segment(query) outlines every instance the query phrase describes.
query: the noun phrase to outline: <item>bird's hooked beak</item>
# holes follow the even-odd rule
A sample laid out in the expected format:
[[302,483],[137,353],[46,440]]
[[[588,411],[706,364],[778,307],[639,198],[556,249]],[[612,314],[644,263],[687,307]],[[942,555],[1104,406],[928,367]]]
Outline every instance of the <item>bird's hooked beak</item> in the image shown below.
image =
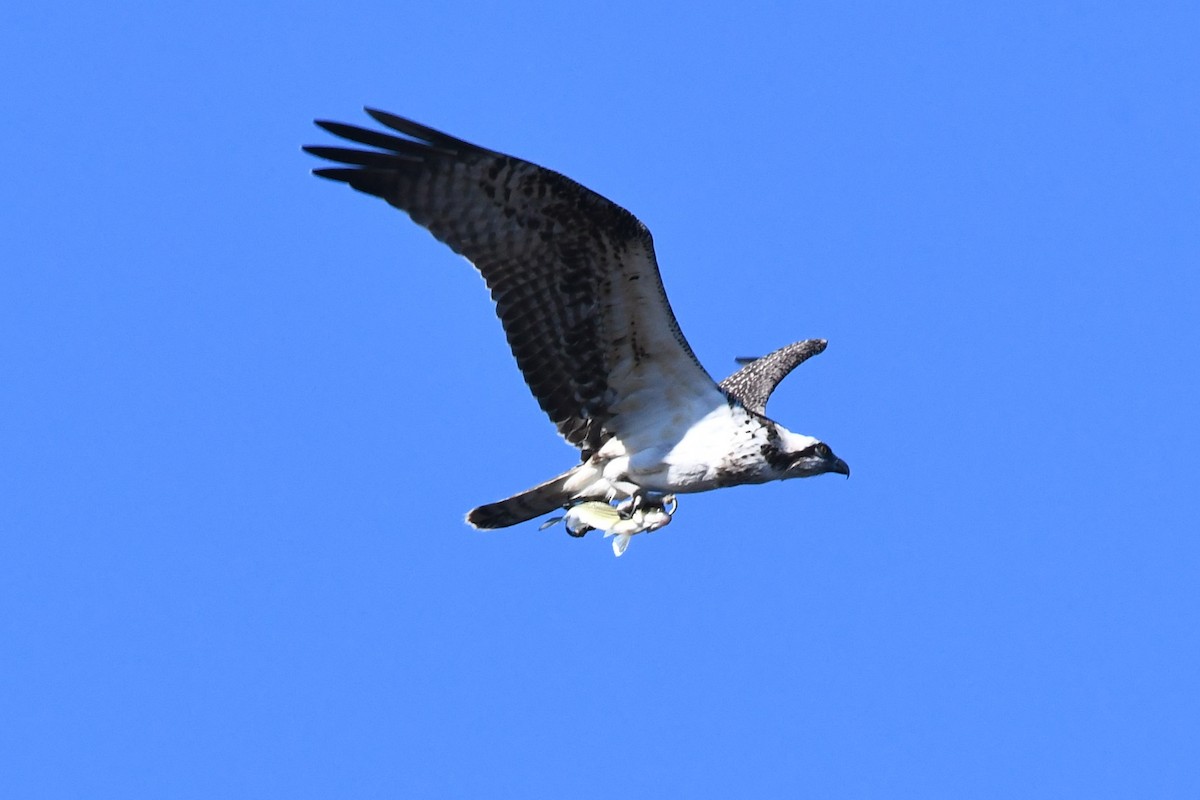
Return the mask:
[[835,458],[835,459],[832,465],[829,469],[829,471],[844,475],[848,478],[850,475],[850,469],[847,463],[842,458]]

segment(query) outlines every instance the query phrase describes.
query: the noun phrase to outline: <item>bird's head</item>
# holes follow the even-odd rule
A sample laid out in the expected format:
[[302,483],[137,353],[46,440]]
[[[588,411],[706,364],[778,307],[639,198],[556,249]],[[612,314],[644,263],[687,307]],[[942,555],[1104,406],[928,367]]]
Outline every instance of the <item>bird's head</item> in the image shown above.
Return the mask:
[[807,477],[833,472],[849,477],[850,469],[846,462],[836,456],[828,445],[812,437],[792,433],[781,429],[781,446],[780,459],[783,463],[784,478]]

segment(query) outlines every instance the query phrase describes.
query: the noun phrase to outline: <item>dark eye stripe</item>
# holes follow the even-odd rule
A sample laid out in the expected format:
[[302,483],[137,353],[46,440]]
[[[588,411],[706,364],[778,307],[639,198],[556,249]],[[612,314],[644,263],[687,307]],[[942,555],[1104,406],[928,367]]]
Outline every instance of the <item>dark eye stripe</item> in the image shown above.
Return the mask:
[[825,443],[818,443],[808,447],[794,455],[793,459],[805,458],[807,457],[828,458],[831,454],[831,449]]

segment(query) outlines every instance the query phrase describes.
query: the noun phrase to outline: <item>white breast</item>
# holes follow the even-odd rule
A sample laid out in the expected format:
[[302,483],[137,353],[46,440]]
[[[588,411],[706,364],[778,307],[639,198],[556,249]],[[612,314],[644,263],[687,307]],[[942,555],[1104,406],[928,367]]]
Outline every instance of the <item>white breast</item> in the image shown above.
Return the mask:
[[707,490],[723,484],[722,478],[740,466],[761,458],[761,447],[766,441],[766,432],[761,421],[738,406],[732,408],[725,402],[677,430],[675,437],[631,452],[627,468],[630,479],[645,488],[666,492],[691,492]]

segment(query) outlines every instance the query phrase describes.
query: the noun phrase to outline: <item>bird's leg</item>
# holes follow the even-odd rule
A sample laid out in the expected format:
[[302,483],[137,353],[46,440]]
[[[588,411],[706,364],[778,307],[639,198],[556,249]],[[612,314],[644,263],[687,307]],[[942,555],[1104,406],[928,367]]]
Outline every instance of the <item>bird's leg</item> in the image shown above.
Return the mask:
[[628,497],[617,504],[616,509],[623,519],[629,519],[641,507],[643,500],[643,495],[636,491]]
[[638,491],[626,501],[618,505],[618,509],[624,518],[630,518],[640,511],[645,513],[662,512],[672,517],[678,505],[676,497],[672,494],[661,494],[657,492],[644,491]]
[[610,502],[631,500],[641,493],[641,487],[634,483],[627,481],[614,480],[609,485],[607,495]]
[[675,495],[671,494],[667,494],[662,496],[662,507],[669,516],[673,516],[678,506],[678,501]]
[[656,531],[669,523],[677,507],[675,495],[644,491],[635,486],[628,496],[619,502],[614,499],[580,501],[570,506],[562,519],[569,534],[578,538],[593,530],[602,530],[606,538],[614,537],[613,547],[615,555],[623,554],[631,537],[639,533]]

